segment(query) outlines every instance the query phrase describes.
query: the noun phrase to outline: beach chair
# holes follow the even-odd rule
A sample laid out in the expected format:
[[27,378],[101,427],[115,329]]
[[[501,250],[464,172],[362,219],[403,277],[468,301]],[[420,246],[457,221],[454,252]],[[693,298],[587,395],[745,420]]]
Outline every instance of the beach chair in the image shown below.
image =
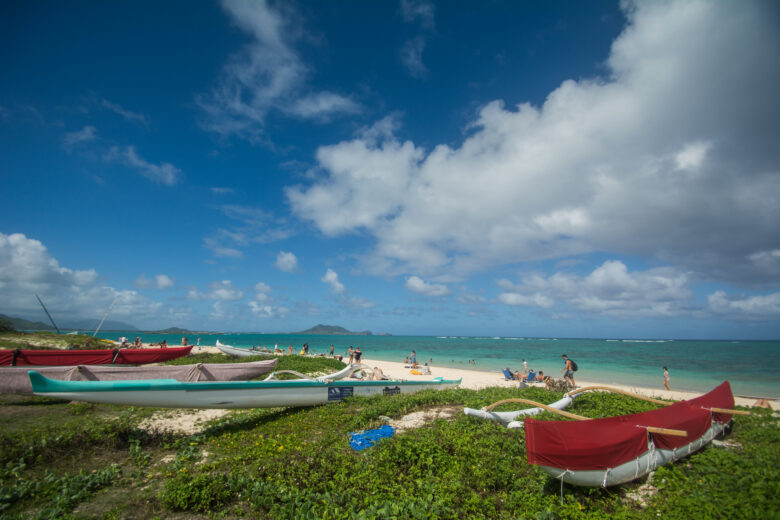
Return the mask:
[[535,382],[536,373],[532,371],[530,372],[529,372],[526,382],[530,383]]
[[503,373],[505,376],[505,380],[516,380],[516,378],[508,368],[504,368],[506,369],[503,369]]

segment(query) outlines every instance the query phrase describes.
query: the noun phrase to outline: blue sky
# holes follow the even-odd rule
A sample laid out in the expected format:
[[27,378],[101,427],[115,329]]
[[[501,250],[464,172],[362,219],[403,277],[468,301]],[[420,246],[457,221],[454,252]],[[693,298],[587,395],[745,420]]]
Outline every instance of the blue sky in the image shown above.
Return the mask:
[[777,339],[780,335],[780,10],[773,2],[403,2],[220,2],[4,3],[0,9],[0,166],[4,196],[0,211],[0,313],[44,320],[33,294],[39,293],[57,320],[99,317],[116,297],[111,317],[145,328],[272,332],[302,330],[319,322],[394,334]]

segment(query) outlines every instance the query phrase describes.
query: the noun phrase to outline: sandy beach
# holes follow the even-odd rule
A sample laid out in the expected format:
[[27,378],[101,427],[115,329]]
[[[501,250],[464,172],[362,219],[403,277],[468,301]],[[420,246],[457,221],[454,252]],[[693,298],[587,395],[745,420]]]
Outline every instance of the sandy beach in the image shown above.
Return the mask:
[[[431,379],[435,377],[441,377],[445,379],[462,379],[461,387],[471,389],[479,389],[492,386],[512,387],[517,385],[517,381],[506,381],[502,373],[432,366],[430,367],[431,375],[422,376],[411,374],[409,368],[405,368],[404,363],[364,359],[362,364],[371,367],[379,367],[387,376],[402,379]],[[668,391],[662,388],[653,388],[637,386],[620,385],[598,381],[578,379],[575,374],[575,380],[578,387],[598,385],[606,385],[649,397],[676,400],[685,400],[701,395],[693,392],[675,391]],[[736,406],[753,406],[756,400],[739,397],[735,397]],[[776,410],[779,403],[775,401],[769,401],[772,408]],[[559,378],[561,373],[549,373],[554,377]]]
[[[368,359],[363,358],[362,363],[367,368],[379,367],[388,377],[400,379],[418,379],[422,380],[440,377],[447,379],[462,379],[461,387],[475,390],[493,386],[512,387],[517,385],[517,381],[507,381],[501,373],[495,372],[445,367],[430,365],[431,375],[414,375],[403,363]],[[601,385],[606,385],[649,397],[674,400],[686,400],[702,395],[695,392],[668,390],[661,388],[655,388],[644,386],[623,385],[590,379],[581,379],[575,376],[575,380],[578,387]],[[207,353],[212,354],[218,354],[222,353],[216,346],[195,346],[192,351],[193,354]],[[736,405],[750,407],[755,405],[757,399],[734,396]],[[780,409],[780,403],[776,400],[767,400],[773,410]],[[560,378],[560,373],[549,373],[556,378]]]

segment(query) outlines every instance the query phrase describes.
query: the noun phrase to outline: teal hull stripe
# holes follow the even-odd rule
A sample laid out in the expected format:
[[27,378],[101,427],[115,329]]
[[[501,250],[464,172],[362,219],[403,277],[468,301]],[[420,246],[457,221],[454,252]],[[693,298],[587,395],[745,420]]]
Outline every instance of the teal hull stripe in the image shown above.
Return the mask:
[[402,381],[392,380],[364,381],[352,379],[329,382],[305,380],[261,381],[194,382],[180,382],[173,379],[164,379],[128,381],[65,381],[49,379],[34,371],[28,371],[34,393],[82,392],[162,391],[179,390],[195,391],[202,390],[224,390],[281,388],[342,387],[384,387],[388,386],[423,385],[437,386],[445,384],[460,384],[461,380],[446,380]]

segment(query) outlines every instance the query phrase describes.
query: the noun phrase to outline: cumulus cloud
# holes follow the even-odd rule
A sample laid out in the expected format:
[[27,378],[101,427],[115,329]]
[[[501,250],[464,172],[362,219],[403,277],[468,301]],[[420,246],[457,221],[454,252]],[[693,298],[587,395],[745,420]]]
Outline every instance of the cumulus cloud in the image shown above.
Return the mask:
[[165,274],[159,274],[155,276],[153,280],[146,278],[145,274],[143,274],[135,281],[134,285],[139,288],[148,289],[155,287],[158,289],[164,289],[173,286],[174,284],[173,280]]
[[237,0],[224,0],[222,4],[224,9],[239,28],[251,36],[252,40],[225,65],[218,83],[209,96],[201,96],[198,101],[206,115],[205,127],[224,136],[234,134],[251,139],[262,139],[266,119],[270,111],[301,118],[322,119],[340,113],[353,113],[361,109],[359,105],[348,97],[332,92],[305,92],[309,69],[302,61],[294,46],[296,36],[300,31],[301,21],[290,8],[273,9],[265,0],[253,2]]
[[181,170],[170,163],[164,162],[158,165],[149,162],[139,156],[134,146],[124,146],[126,147],[112,146],[104,156],[107,161],[117,161],[135,169],[145,177],[155,182],[171,186],[177,183]]
[[430,150],[392,136],[363,136],[318,149],[316,157],[323,173],[307,186],[288,187],[286,194],[294,212],[330,236],[362,231],[374,237],[377,245],[365,259],[365,270],[386,276],[417,271],[421,276],[460,277],[498,265],[570,257],[594,251],[649,257],[702,277],[733,283],[778,285],[776,260],[765,252],[780,250],[780,175],[780,150],[775,143],[780,131],[780,58],[780,38],[773,6],[762,2],[693,2],[625,2],[628,25],[612,45],[604,77],[565,81],[548,95],[542,107],[526,103],[507,108],[500,100],[486,104],[469,126],[468,136],[457,146],[441,144]]
[[276,259],[275,266],[279,269],[286,272],[292,272],[297,268],[298,264],[298,260],[295,254],[288,252],[280,251]]
[[330,291],[335,294],[341,294],[344,292],[345,288],[343,284],[339,282],[338,278],[338,274],[332,269],[328,268],[325,275],[320,280],[330,286]]
[[746,297],[740,297],[726,294],[724,291],[718,291],[708,296],[708,307],[710,311],[716,315],[730,319],[761,320],[775,320],[780,319],[780,293],[774,293],[766,295],[758,295]]
[[427,296],[434,296],[434,297],[450,295],[450,290],[444,284],[435,284],[426,282],[418,276],[411,276],[406,279],[405,287],[413,292]]
[[76,270],[61,266],[40,241],[27,237],[23,234],[0,234],[0,313],[8,315],[38,319],[41,311],[34,294],[39,294],[59,324],[72,320],[100,317],[116,297],[116,304],[112,311],[112,317],[130,317],[141,320],[153,319],[162,309],[162,304],[150,300],[131,290],[118,290],[101,283],[99,275],[94,269]]
[[209,285],[210,290],[208,294],[209,298],[217,300],[226,300],[233,301],[243,299],[243,292],[240,290],[233,287],[231,280],[224,280],[222,281],[217,281],[213,282]]
[[693,314],[695,310],[693,293],[690,288],[691,281],[688,275],[670,268],[662,268],[630,272],[622,261],[607,261],[583,278],[575,274],[557,273],[551,276],[528,275],[517,286],[505,278],[496,282],[503,290],[498,299],[502,304],[549,309],[556,305],[564,305],[584,312],[619,317],[670,317]]

